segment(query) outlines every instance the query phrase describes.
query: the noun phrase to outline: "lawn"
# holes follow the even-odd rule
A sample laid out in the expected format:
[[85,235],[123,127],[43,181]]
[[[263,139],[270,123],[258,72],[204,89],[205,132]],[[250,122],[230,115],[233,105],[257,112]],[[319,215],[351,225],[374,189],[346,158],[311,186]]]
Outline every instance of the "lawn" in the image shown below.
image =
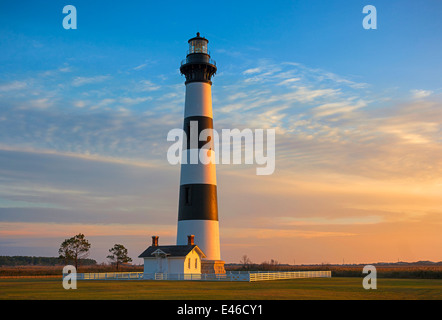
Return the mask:
[[0,279],[0,299],[10,299],[19,300],[24,299],[51,300],[78,299],[131,300],[146,299],[165,300],[253,300],[257,299],[264,300],[268,299],[275,300],[334,299],[338,300],[349,299],[375,299],[379,300],[390,299],[404,300],[409,299],[442,299],[442,280],[420,279],[392,279],[378,278],[377,290],[365,290],[362,286],[362,278],[331,278],[301,279],[255,282],[209,282],[187,281],[141,281],[137,280],[125,281],[77,281],[77,290],[64,290],[61,278],[33,278],[31,279]]

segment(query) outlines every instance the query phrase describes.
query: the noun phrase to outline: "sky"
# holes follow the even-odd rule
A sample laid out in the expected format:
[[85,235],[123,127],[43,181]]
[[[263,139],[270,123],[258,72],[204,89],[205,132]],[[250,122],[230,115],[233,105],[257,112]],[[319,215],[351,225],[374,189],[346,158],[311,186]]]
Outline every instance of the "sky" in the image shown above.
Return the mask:
[[[2,1],[0,5],[0,255],[56,256],[63,240],[82,232],[92,244],[90,258],[105,263],[108,251],[116,242],[124,245],[135,263],[143,263],[137,256],[150,244],[152,235],[158,235],[160,244],[174,244],[176,235],[180,167],[168,163],[166,155],[171,143],[166,140],[169,130],[182,127],[185,92],[184,78],[178,70],[188,48],[187,40],[199,32],[209,40],[209,50],[218,67],[212,86],[214,126],[218,130],[225,128],[276,129],[276,166],[273,175],[261,176],[255,175],[256,165],[219,164],[217,170],[221,255],[227,263],[240,261],[245,253],[255,264],[273,259],[283,263],[361,263],[429,260],[442,261],[442,58],[442,38],[441,2],[436,0],[330,1],[165,1],[72,1]],[[69,3],[77,8],[77,30],[64,30],[62,8]],[[364,5],[375,5],[377,14],[377,29],[363,29]]]

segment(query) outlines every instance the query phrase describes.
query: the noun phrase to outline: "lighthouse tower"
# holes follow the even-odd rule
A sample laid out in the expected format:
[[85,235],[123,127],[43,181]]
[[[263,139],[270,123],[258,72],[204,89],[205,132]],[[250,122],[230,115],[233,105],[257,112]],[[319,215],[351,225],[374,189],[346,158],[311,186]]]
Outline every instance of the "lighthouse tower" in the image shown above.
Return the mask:
[[[202,263],[202,273],[224,273],[224,262],[220,260],[220,252],[219,229],[217,195],[216,170],[214,161],[201,161],[200,152],[204,152],[208,159],[214,159],[213,134],[213,121],[212,108],[211,79],[217,70],[216,63],[211,59],[208,49],[208,41],[197,32],[197,36],[188,40],[189,48],[186,58],[181,63],[180,71],[185,77],[186,92],[185,97],[184,122],[183,129],[187,137],[187,141],[183,141],[183,149],[181,166],[178,219],[177,238],[177,245],[186,245],[188,240],[188,235],[194,235],[195,243],[203,251],[207,258]],[[204,130],[206,139],[200,139],[200,133]]]

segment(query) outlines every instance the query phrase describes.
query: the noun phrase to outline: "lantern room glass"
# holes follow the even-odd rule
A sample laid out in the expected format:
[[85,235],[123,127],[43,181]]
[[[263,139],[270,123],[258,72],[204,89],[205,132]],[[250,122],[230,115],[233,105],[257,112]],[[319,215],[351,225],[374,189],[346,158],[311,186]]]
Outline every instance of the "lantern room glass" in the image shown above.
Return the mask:
[[208,54],[208,49],[207,47],[208,41],[204,39],[196,39],[189,42],[189,54],[194,53],[203,53]]

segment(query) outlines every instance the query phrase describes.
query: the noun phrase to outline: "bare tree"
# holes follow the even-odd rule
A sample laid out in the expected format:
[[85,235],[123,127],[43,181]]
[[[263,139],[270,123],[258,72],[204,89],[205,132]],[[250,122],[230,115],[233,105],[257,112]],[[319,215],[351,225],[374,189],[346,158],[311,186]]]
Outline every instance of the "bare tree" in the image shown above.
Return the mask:
[[240,260],[240,262],[242,265],[243,269],[247,270],[249,269],[251,264],[252,264],[252,262],[246,254],[244,254],[242,258],[242,260]]

